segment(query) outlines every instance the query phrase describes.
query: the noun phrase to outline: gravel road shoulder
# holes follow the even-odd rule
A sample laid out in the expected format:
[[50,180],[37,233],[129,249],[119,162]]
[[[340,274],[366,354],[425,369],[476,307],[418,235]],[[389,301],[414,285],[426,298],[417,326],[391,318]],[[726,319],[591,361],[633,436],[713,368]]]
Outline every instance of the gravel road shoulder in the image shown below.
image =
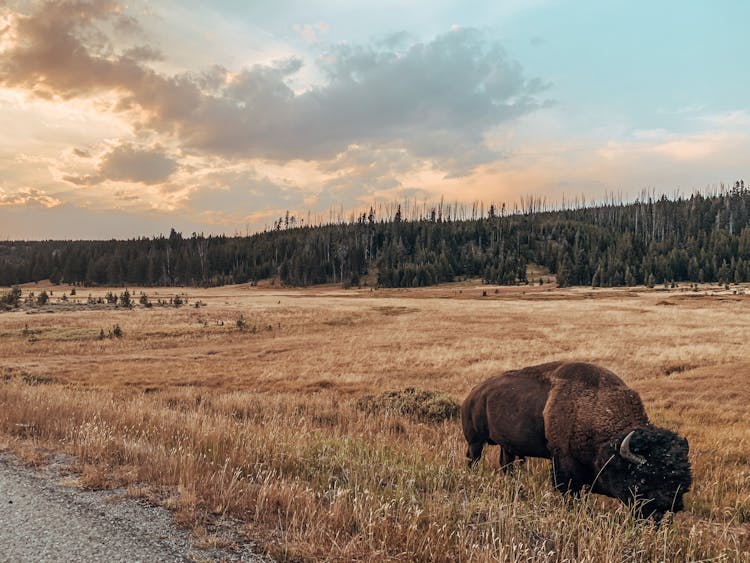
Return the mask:
[[10,454],[0,452],[0,561],[24,562],[81,561],[99,562],[122,561],[249,561],[260,562],[269,560],[252,552],[252,546],[244,545],[233,551],[226,549],[207,549],[196,547],[190,533],[176,527],[168,511],[134,499],[121,499],[116,491],[86,491],[67,485],[65,477],[60,474],[61,463],[53,463],[39,470],[29,469],[21,464]]

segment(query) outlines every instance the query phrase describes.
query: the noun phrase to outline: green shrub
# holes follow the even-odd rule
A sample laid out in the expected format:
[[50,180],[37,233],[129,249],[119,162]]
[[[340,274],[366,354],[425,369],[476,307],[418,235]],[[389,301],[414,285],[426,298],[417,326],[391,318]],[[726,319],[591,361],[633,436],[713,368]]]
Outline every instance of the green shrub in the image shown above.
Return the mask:
[[9,309],[18,307],[21,297],[21,289],[17,287],[12,287],[10,291],[0,296],[0,308],[5,308]]
[[120,303],[122,307],[128,308],[132,307],[132,301],[131,296],[128,290],[126,289],[120,296]]

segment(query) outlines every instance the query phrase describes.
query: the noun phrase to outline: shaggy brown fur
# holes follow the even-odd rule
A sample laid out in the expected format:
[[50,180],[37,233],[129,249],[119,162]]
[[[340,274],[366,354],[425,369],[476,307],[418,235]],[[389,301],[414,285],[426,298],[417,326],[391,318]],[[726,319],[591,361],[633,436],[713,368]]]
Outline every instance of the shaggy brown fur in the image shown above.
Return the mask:
[[[554,484],[559,490],[577,492],[587,485],[594,491],[629,502],[638,488],[640,497],[648,490],[647,500],[658,518],[665,510],[682,508],[682,495],[690,486],[690,468],[687,459],[687,442],[670,431],[651,427],[639,396],[611,371],[593,364],[573,362],[553,362],[512,371],[490,378],[473,389],[462,405],[463,432],[468,443],[467,456],[470,466],[479,460],[485,443],[501,445],[500,463],[506,470],[517,457],[552,458]],[[643,452],[648,461],[642,468],[620,457],[618,449],[623,438],[632,430],[636,430],[631,444],[647,444],[645,432],[661,436],[661,440],[651,440],[652,450]],[[663,478],[667,473],[673,477],[668,485]]]

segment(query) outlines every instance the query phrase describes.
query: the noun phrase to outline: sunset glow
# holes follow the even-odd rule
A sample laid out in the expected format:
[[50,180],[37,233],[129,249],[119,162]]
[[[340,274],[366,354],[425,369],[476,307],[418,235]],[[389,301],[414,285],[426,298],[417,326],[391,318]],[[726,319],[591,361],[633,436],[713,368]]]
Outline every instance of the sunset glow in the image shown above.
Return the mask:
[[750,10],[745,2],[698,3],[592,2],[553,1],[486,3],[468,8],[460,3],[395,2],[349,5],[326,1],[266,3],[89,0],[9,1],[0,3],[0,239],[133,237],[177,230],[228,234],[261,230],[288,211],[300,217],[328,218],[330,209],[360,212],[373,204],[400,201],[514,202],[531,195],[553,202],[579,195],[595,201],[615,192],[633,198],[645,189],[683,194],[746,177],[750,143],[749,75],[744,68],[750,52],[744,29]]

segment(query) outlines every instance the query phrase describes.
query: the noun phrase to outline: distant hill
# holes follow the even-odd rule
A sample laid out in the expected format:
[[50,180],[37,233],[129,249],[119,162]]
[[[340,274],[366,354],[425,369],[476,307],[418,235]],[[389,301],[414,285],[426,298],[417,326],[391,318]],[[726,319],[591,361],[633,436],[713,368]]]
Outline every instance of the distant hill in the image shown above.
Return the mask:
[[541,211],[532,205],[525,212],[504,215],[491,206],[486,216],[462,221],[434,210],[420,219],[402,220],[400,207],[390,219],[377,219],[372,212],[348,223],[287,228],[279,221],[274,230],[245,237],[183,235],[173,230],[169,236],[118,241],[30,241],[0,242],[0,284],[5,286],[40,280],[85,285],[217,285],[249,282],[277,276],[286,285],[301,286],[336,282],[346,286],[375,281],[381,287],[425,286],[466,277],[479,277],[491,284],[535,283],[538,279],[528,279],[527,264],[536,263],[555,275],[559,285],[615,286],[672,282],[741,282],[750,281],[750,192],[739,181],[732,189],[716,195],[650,199],[627,204],[607,204],[575,209]]

